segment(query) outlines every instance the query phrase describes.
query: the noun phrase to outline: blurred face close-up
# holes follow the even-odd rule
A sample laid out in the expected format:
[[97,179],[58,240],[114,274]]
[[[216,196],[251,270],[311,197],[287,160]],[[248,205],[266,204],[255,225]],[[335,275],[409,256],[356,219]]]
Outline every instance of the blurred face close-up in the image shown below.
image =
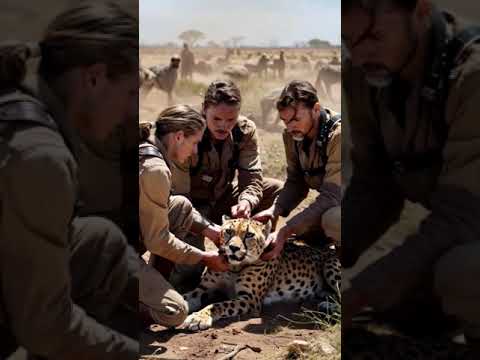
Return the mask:
[[89,108],[85,110],[87,114],[83,131],[83,135],[91,139],[99,141],[103,140],[109,136],[116,126],[127,121],[133,121],[137,115],[138,107],[138,74],[134,73],[129,73],[117,76],[113,78],[108,77],[104,65],[99,72],[93,75],[90,82],[86,88]]
[[415,54],[418,42],[418,24],[415,20],[413,13],[390,4],[375,10],[369,10],[357,6],[353,7],[342,14],[342,39],[354,66],[360,66],[366,75],[366,79],[371,85],[379,87],[388,86],[393,78],[394,74],[401,72]]
[[177,140],[175,147],[176,147],[174,156],[176,161],[182,164],[186,162],[193,155],[197,154],[198,150],[198,145],[202,138],[204,132],[205,131],[201,130],[189,136],[184,136],[182,131],[180,136]]
[[216,105],[208,105],[205,111],[205,115],[207,122],[207,126],[211,135],[215,140],[222,141],[227,138],[237,122],[240,111],[240,105],[230,105],[223,103]]
[[292,136],[294,140],[298,141],[302,141],[312,129],[314,124],[313,120],[314,118],[314,110],[307,107],[302,103],[299,103],[299,105],[295,107],[290,106],[284,109],[279,111],[279,115],[282,120],[286,126],[288,133]]

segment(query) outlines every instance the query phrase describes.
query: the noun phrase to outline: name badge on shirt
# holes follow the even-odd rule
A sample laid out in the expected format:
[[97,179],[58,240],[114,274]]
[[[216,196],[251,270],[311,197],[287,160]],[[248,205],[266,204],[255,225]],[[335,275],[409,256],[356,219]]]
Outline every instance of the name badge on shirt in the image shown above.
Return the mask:
[[208,183],[210,183],[213,179],[214,178],[208,175],[204,175],[200,178],[202,178],[202,180]]

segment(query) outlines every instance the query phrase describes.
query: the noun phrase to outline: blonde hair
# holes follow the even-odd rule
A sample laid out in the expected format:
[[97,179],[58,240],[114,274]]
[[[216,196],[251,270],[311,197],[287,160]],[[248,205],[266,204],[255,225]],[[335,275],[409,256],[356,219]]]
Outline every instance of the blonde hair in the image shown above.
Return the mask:
[[[183,131],[186,137],[193,135],[199,131],[205,130],[206,124],[205,120],[199,112],[187,105],[176,105],[167,108],[159,114],[155,123],[155,136],[160,139],[169,133],[173,133],[179,131]],[[150,132],[144,129],[141,133],[143,134],[143,141],[147,139]]]

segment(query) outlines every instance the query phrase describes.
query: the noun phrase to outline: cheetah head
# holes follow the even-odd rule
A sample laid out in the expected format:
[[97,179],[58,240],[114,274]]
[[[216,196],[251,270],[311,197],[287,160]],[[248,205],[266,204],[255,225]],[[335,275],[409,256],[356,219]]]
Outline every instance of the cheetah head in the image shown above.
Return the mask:
[[266,247],[266,240],[271,230],[271,221],[266,224],[250,219],[230,219],[224,216],[222,219],[222,232],[223,244],[219,251],[224,254],[231,265],[247,265],[256,262],[260,257]]

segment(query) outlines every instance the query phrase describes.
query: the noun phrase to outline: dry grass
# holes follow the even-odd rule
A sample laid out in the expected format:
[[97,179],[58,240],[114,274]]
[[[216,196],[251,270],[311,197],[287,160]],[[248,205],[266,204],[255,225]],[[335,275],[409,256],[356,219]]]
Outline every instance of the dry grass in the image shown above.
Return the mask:
[[[309,309],[303,308],[301,313],[297,314],[293,314],[297,319],[286,319],[290,322],[297,325],[314,325],[319,331],[317,335],[307,340],[310,346],[306,349],[302,350],[297,347],[290,347],[284,357],[285,360],[292,360],[296,359],[303,360],[339,360],[341,356],[341,314],[337,312],[329,314]],[[335,304],[340,307],[339,303],[335,300]]]

